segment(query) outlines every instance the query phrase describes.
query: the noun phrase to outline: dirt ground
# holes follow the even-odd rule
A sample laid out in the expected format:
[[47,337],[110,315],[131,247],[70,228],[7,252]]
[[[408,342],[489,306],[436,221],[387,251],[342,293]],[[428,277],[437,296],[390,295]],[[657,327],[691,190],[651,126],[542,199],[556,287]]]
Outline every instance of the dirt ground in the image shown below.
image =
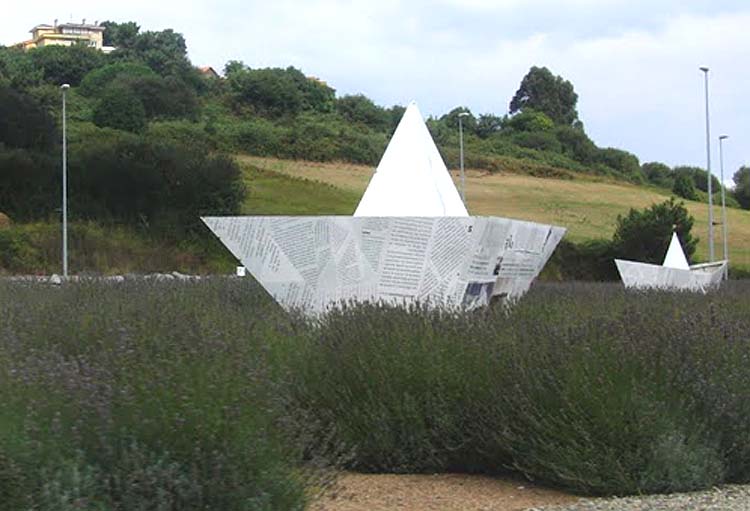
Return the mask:
[[309,509],[316,511],[375,511],[398,510],[421,511],[518,511],[541,506],[574,503],[578,498],[558,491],[534,486],[524,481],[473,475],[455,474],[413,475],[343,473],[336,484],[316,500]]

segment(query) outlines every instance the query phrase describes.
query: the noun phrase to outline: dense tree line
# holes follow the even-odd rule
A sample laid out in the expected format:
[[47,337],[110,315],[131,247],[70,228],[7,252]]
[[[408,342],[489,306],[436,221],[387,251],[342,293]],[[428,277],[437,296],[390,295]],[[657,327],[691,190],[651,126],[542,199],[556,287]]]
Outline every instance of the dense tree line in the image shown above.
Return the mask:
[[0,48],[0,209],[16,221],[43,220],[58,215],[61,172],[59,158],[60,83],[69,83],[72,87],[69,93],[69,213],[72,220],[110,221],[134,226],[161,237],[179,238],[199,227],[199,214],[238,213],[245,194],[239,169],[233,159],[211,152],[203,134],[196,142],[177,136],[154,137],[154,133],[171,134],[170,130],[147,131],[152,124],[172,122],[198,123],[201,106],[199,97],[209,87],[188,61],[184,38],[170,30],[140,33],[136,24],[106,23],[105,38],[119,48],[108,55],[84,46],[44,47],[25,52],[15,48]]

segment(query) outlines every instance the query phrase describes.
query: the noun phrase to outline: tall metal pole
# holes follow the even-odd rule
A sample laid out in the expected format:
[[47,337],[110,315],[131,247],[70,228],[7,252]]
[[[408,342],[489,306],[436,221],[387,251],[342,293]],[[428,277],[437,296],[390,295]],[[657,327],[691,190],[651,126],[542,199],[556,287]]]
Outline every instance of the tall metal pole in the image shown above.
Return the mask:
[[63,277],[68,278],[68,250],[67,227],[67,137],[66,114],[66,93],[69,88],[68,84],[61,85],[62,95],[62,248],[63,270]]
[[[721,135],[719,138],[720,166],[721,190],[722,212],[722,226],[723,248],[723,258],[725,261],[729,261],[728,248],[728,231],[726,211],[725,190],[724,174],[723,155],[723,141],[728,138],[728,135]],[[726,281],[728,278],[728,263],[726,264],[724,277]]]
[[462,201],[466,206],[465,189],[465,181],[464,158],[463,131],[462,128],[462,117],[469,115],[468,112],[462,112],[458,114],[459,130],[460,156],[460,179],[461,197]]
[[700,70],[704,72],[705,94],[706,135],[707,174],[707,187],[709,206],[709,216],[708,220],[709,224],[709,262],[714,262],[714,233],[713,208],[712,185],[711,160],[710,151],[710,128],[709,105],[709,80],[708,78],[709,68],[701,66]]

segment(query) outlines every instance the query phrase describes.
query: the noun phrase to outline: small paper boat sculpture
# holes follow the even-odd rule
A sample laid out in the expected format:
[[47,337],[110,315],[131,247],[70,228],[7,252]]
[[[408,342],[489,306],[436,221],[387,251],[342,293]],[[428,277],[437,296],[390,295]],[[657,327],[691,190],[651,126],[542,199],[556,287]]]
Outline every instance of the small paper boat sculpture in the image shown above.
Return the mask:
[[519,297],[526,292],[549,258],[565,232],[564,228],[496,217],[470,217],[416,105],[412,102],[406,110],[353,216],[303,216],[203,217],[203,221],[271,295],[286,309],[298,309],[311,314],[319,313],[342,301],[360,301],[406,303],[418,301],[433,306],[474,308],[488,303],[493,296]]
[[661,266],[652,264],[615,259],[615,262],[624,285],[629,288],[652,288],[672,290],[683,290],[705,292],[720,285],[727,265],[727,260],[694,265],[689,265],[676,233],[673,234],[664,262]]

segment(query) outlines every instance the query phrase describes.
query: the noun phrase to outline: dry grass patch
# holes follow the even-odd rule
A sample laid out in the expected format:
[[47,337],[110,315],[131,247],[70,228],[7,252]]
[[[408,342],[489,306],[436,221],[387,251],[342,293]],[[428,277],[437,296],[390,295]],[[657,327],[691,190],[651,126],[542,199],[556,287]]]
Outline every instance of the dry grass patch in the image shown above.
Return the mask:
[[[626,214],[630,208],[644,208],[667,199],[670,195],[658,189],[602,179],[590,179],[586,176],[573,180],[534,177],[525,175],[468,170],[467,175],[467,197],[470,213],[478,215],[503,216],[564,226],[568,229],[568,238],[575,241],[599,238],[612,238],[618,214]],[[239,156],[239,160],[269,171],[329,184],[348,192],[363,193],[375,168],[339,163],[324,163]],[[732,264],[750,270],[750,211],[728,208],[729,253]],[[685,200],[687,209],[695,217],[694,234],[701,238],[695,255],[702,260],[707,259],[708,251],[707,235],[708,225],[708,213],[706,204]],[[721,258],[721,225],[715,229],[716,256]],[[715,208],[715,220],[720,220],[720,208]],[[457,173],[453,172],[454,180],[458,183]]]

